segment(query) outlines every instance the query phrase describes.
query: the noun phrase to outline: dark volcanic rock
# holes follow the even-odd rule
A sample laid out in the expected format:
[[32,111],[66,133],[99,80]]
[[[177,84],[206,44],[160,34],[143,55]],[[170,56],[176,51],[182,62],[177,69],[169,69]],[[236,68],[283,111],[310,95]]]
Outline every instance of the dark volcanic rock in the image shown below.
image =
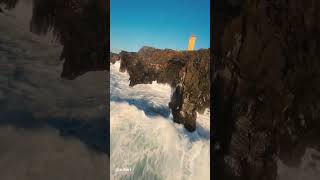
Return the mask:
[[286,165],[298,165],[305,152],[306,147],[320,149],[320,59],[320,41],[319,36],[320,24],[319,1],[315,0],[306,1],[296,0],[287,1],[283,0],[244,0],[237,3],[222,0],[213,2],[213,25],[214,29],[213,40],[215,47],[213,47],[212,77],[213,127],[213,143],[218,147],[213,155],[216,159],[213,163],[216,179],[238,179],[253,180],[260,179],[271,180],[277,178],[277,169],[276,158],[280,158]]
[[149,47],[142,47],[137,53],[133,52],[127,52],[123,51],[118,55],[114,54],[111,58],[113,63],[114,62],[121,59],[120,71],[127,71],[130,76],[130,86],[133,86],[137,84],[147,84],[156,81],[159,83],[166,83],[175,89],[168,107],[172,110],[173,117],[175,122],[184,124],[185,128],[193,132],[196,128],[196,112],[202,113],[209,105],[210,96],[209,79],[209,60],[210,58],[209,49],[188,52],[186,51],[181,52],[168,49],[161,50]]
[[[64,61],[61,77],[68,79],[73,79],[89,71],[103,70],[107,70],[107,62],[109,46],[108,34],[109,30],[107,26],[109,9],[108,1],[104,0],[37,0],[33,0],[33,14],[30,26],[31,31],[37,34],[44,34],[53,29],[53,31],[63,46],[63,50],[60,58]],[[0,0],[0,4],[2,3],[6,4],[6,9],[14,8],[18,1],[19,0]]]
[[144,47],[139,50],[139,53],[121,51],[120,55],[121,61],[120,71],[124,71],[127,70],[130,76],[130,86],[133,86],[137,84],[146,83],[152,83],[152,81],[156,81],[160,83],[167,83],[172,86],[176,86],[179,80],[179,70],[185,65],[186,61],[184,54],[171,50],[162,50],[148,47]]
[[115,53],[112,53],[111,51],[110,56],[110,63],[114,64],[116,61],[120,61],[120,55],[119,55]]

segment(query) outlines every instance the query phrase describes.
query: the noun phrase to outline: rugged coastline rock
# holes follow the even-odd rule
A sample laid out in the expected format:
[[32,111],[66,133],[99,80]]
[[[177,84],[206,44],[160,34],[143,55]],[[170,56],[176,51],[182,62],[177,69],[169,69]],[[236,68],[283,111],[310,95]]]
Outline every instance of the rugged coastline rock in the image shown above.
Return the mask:
[[187,130],[192,131],[196,130],[196,112],[203,113],[204,109],[209,107],[210,99],[209,76],[210,78],[209,68],[210,56],[209,49],[204,49],[196,51],[176,51],[168,49],[163,50],[150,47],[143,47],[137,52],[127,52],[123,51],[118,54],[112,54],[111,59],[113,64],[116,60],[121,60],[120,72],[127,71],[130,77],[130,87],[139,84],[148,84],[156,81],[159,83],[165,83],[170,85],[174,90],[169,106],[172,111],[173,117],[175,122],[183,124]]
[[214,29],[213,40],[212,82],[213,124],[211,131],[214,135],[211,139],[216,148],[213,154],[214,176],[219,179],[254,180],[258,179],[265,180],[277,179],[277,158],[289,166],[298,165],[307,148],[320,149],[320,43],[319,35],[320,29],[320,2],[315,0],[307,1],[293,0],[289,1],[279,0],[235,0],[223,1],[214,1],[213,8],[213,25]]
[[[108,21],[107,14],[109,14],[109,5],[107,0],[94,0],[90,1],[86,0],[33,0],[33,12],[32,19],[30,23],[30,31],[40,35],[52,30],[63,46],[61,57],[64,62],[61,77],[68,79],[73,79],[89,71],[106,70],[108,65],[107,60],[109,56],[108,49],[109,51],[108,35],[109,29],[107,23]],[[17,0],[0,0],[0,4],[5,4],[7,9],[14,8],[19,1]]]

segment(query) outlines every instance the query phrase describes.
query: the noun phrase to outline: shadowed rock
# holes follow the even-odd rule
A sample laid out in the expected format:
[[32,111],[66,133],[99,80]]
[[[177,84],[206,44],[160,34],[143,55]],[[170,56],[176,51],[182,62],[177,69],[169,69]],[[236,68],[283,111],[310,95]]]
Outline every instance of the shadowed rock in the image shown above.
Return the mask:
[[[106,0],[91,0],[93,1],[83,0],[33,0],[33,12],[32,19],[30,23],[30,31],[40,35],[41,34],[46,34],[48,31],[53,30],[53,32],[63,46],[61,57],[61,60],[64,60],[63,69],[61,77],[68,79],[73,79],[89,71],[103,70],[107,70],[107,62],[109,46],[108,34],[109,30],[107,26],[108,21],[107,16],[109,9]],[[14,8],[18,1],[19,0],[0,0],[0,4],[4,3],[7,9]]]
[[161,50],[150,47],[143,47],[137,52],[127,52],[123,51],[119,54],[112,54],[111,59],[113,63],[118,60],[121,60],[120,72],[127,71],[130,77],[130,87],[139,84],[149,84],[156,80],[159,83],[165,83],[170,85],[174,90],[169,106],[172,111],[172,114],[175,122],[183,124],[187,130],[192,131],[196,130],[196,112],[204,113],[205,108],[209,107],[209,99],[210,95],[209,84],[209,57],[210,59],[209,49],[205,49],[196,51],[176,51],[168,49]]
[[292,0],[290,1],[246,0],[234,2],[222,1],[214,1],[213,8],[213,25],[214,29],[213,38],[212,84],[213,122],[213,144],[217,146],[213,155],[215,159],[213,163],[216,179],[271,180],[277,178],[277,167],[276,158],[280,158],[286,165],[298,165],[305,152],[306,147],[320,149],[319,137],[320,127],[320,70],[320,43],[319,35],[320,4],[317,0],[309,1]]

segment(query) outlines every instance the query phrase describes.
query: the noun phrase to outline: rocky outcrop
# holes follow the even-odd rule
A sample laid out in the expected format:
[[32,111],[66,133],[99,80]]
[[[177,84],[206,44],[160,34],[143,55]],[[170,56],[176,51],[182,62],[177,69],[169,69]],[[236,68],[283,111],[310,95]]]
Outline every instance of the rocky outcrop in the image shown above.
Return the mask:
[[210,98],[209,77],[209,60],[210,58],[209,49],[205,49],[196,51],[176,51],[168,49],[161,50],[149,47],[143,47],[137,52],[125,52],[123,51],[119,54],[113,54],[111,63],[121,59],[120,71],[127,71],[130,76],[130,87],[139,84],[147,84],[156,81],[159,83],[165,83],[170,85],[174,90],[169,106],[172,111],[172,114],[175,122],[183,124],[187,130],[192,131],[196,130],[196,112],[202,113],[209,105]]
[[110,53],[110,63],[114,64],[115,63],[120,60],[120,56],[118,54],[111,52]]
[[[61,57],[61,60],[64,60],[63,69],[61,77],[68,79],[73,79],[89,71],[106,70],[108,65],[107,60],[109,56],[108,52],[109,48],[109,29],[108,25],[109,1],[103,0],[94,0],[90,1],[86,0],[33,0],[33,13],[30,25],[30,30],[37,34],[44,34],[51,30],[52,30],[63,46]],[[14,8],[18,1],[19,0],[0,0],[0,4],[2,3],[6,4],[6,8],[9,9]]]
[[319,1],[315,0],[306,1],[294,0],[289,1],[281,0],[235,0],[223,1],[214,1],[213,8],[213,25],[214,29],[213,40],[212,82],[213,124],[211,132],[213,133],[212,142],[215,146],[213,157],[214,175],[217,179],[270,180],[277,178],[277,166],[276,159],[281,159],[286,165],[298,165],[307,147],[320,149],[320,42],[319,36],[320,24]]

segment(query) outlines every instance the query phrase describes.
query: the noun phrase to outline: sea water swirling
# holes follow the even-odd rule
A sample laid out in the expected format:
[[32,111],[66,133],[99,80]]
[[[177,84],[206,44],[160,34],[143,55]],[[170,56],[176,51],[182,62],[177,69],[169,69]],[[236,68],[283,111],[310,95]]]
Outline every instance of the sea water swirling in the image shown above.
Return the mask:
[[129,87],[129,76],[126,72],[124,73],[119,72],[120,63],[118,62],[110,66],[110,97],[111,151],[111,179],[123,179],[168,180],[180,180],[199,179],[203,180],[210,179],[210,130],[209,109],[203,115],[199,115],[197,121],[197,131],[191,133],[186,131],[182,125],[177,124],[172,121],[172,116],[168,107],[168,103],[171,95],[171,87],[167,85],[154,83],[148,85],[144,84],[137,85],[133,87]]

